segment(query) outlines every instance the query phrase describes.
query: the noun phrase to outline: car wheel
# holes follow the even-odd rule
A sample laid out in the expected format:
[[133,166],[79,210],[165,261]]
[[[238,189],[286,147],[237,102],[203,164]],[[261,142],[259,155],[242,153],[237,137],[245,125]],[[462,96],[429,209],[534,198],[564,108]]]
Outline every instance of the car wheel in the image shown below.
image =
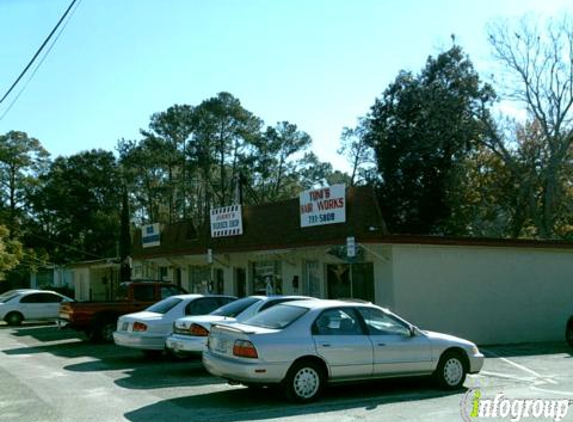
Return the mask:
[[565,337],[568,344],[572,347],[573,347],[573,320],[569,322],[566,328],[566,330]]
[[320,394],[323,388],[325,380],[324,370],[316,363],[311,361],[302,361],[294,364],[290,369],[284,381],[285,394],[288,399],[294,402],[301,403],[306,403],[315,400]]
[[441,388],[449,390],[459,389],[465,381],[467,371],[465,361],[460,352],[449,351],[442,355],[435,373],[435,377],[438,384]]
[[7,315],[6,314],[5,320],[8,325],[13,326],[20,326],[23,320],[23,315],[18,312],[12,312]]
[[113,321],[104,321],[100,327],[100,337],[103,341],[107,343],[111,343],[114,341],[113,338],[113,332],[115,331],[117,324],[117,322]]
[[95,342],[105,342],[109,343],[113,342],[113,332],[115,331],[117,324],[116,322],[109,320],[95,320],[92,324],[89,330],[86,331],[87,334],[90,341]]

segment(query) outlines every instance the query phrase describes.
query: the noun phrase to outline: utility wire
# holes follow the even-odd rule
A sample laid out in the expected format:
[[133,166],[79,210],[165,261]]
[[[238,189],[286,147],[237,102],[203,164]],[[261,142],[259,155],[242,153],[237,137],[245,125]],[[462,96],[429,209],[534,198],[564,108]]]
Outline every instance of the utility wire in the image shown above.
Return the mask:
[[[86,256],[90,256],[99,259],[106,259],[106,257],[100,256],[72,246],[68,245],[62,243],[46,237],[42,236],[31,231],[26,234],[28,235],[45,241],[46,241],[55,245],[60,246],[68,250],[78,252]],[[12,230],[14,230],[17,228],[15,226],[7,222],[0,222],[0,225],[8,226],[7,227]]]
[[66,17],[71,9],[78,0],[72,0],[71,4],[68,7],[56,25],[44,41],[40,47],[36,52],[30,61],[12,85],[0,100],[0,105],[12,91],[19,82],[24,75],[28,70],[49,41],[58,28],[62,22]]
[[[56,37],[40,61],[34,69],[32,73],[26,81],[18,93],[14,98],[10,104],[6,109],[0,116],[0,120],[1,122],[4,118],[12,108],[28,85],[35,75],[55,45],[76,11],[77,6],[72,12],[69,19],[65,22],[63,26],[56,36]],[[78,5],[82,2],[79,0]]]

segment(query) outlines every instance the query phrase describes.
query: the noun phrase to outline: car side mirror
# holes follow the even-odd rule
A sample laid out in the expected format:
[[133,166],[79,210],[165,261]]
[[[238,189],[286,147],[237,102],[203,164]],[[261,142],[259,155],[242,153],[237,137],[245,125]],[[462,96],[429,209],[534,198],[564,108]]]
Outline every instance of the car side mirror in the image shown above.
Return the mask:
[[409,326],[410,337],[414,337],[418,335],[418,331],[416,327],[412,325]]

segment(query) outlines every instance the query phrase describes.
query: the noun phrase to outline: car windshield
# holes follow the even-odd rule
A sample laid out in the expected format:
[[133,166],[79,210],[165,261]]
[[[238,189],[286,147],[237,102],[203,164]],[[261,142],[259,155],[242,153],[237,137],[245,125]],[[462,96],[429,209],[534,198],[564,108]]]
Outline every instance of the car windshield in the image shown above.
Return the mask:
[[286,304],[278,304],[244,321],[245,324],[256,326],[264,328],[279,329],[284,328],[295,321],[307,312],[308,312],[308,308],[297,306],[293,306]]
[[173,308],[178,304],[182,302],[183,299],[175,297],[169,297],[147,308],[146,311],[152,312],[160,314],[165,314]]
[[210,313],[210,315],[222,316],[227,317],[235,317],[246,309],[252,305],[261,301],[261,298],[249,297],[239,299],[221,307]]

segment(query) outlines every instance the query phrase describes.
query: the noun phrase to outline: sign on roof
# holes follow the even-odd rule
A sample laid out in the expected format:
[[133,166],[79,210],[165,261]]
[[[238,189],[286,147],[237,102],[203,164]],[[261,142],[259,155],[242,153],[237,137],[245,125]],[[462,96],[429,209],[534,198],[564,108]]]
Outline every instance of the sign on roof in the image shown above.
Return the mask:
[[319,189],[303,191],[300,195],[300,219],[301,227],[309,227],[328,224],[343,223],[346,221],[346,199],[345,195],[346,191],[344,183],[331,186]]
[[234,205],[230,206],[212,209],[210,212],[211,234],[211,238],[239,235],[243,235],[242,218],[241,205]]
[[142,226],[142,247],[146,248],[147,247],[151,247],[160,246],[160,227],[159,223],[150,224]]

